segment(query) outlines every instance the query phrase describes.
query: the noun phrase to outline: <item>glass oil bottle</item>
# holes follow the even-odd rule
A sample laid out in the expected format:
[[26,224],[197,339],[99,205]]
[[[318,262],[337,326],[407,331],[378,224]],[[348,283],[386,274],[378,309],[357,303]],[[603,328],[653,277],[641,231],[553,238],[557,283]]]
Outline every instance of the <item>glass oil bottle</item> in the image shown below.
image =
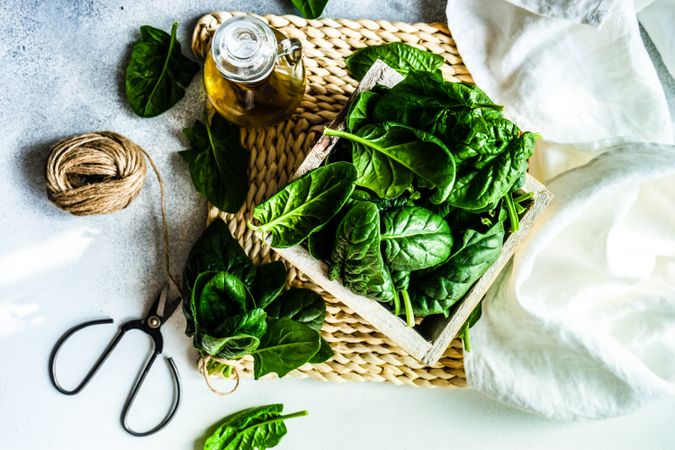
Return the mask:
[[249,16],[238,16],[223,22],[215,32],[204,68],[204,80],[207,97],[217,112],[230,121],[242,127],[260,127],[269,126],[288,118],[296,108],[304,95],[305,87],[305,70],[302,58],[302,47],[299,40],[288,38],[280,32],[273,29],[259,19]]

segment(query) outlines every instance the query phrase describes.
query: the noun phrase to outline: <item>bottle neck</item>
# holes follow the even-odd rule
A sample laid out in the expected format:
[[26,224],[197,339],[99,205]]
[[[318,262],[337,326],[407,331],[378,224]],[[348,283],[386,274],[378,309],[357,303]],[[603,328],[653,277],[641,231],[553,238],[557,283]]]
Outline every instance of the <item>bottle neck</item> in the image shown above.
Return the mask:
[[274,68],[277,52],[277,41],[272,29],[263,22],[250,16],[241,16],[227,20],[217,29],[214,35],[211,47],[211,55],[218,70],[223,77],[238,84],[253,85],[263,82],[269,77]]

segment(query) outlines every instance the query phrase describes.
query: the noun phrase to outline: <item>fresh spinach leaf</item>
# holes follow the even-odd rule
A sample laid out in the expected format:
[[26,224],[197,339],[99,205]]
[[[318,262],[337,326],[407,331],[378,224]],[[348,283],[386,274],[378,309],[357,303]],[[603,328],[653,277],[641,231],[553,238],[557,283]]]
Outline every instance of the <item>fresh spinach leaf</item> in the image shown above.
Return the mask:
[[500,213],[498,221],[484,233],[474,232],[461,250],[445,263],[431,270],[414,273],[411,282],[411,297],[414,311],[417,316],[424,316],[434,314],[443,314],[447,316],[449,308],[456,302],[462,298],[471,287],[488,269],[498,258],[502,248],[505,233],[504,228],[505,214]]
[[389,268],[398,271],[412,271],[424,269],[439,265],[449,258],[452,248],[452,234],[448,225],[443,218],[421,207],[408,207],[404,208],[393,209],[383,213],[381,218],[383,226],[381,237],[385,262]]
[[427,72],[412,72],[406,79],[381,95],[371,110],[373,121],[395,121],[424,130],[435,135],[451,149],[456,161],[460,162],[470,157],[482,154],[495,154],[501,152],[509,141],[518,135],[519,127],[501,116],[501,106],[495,105],[485,93],[473,85],[444,81],[440,75]]
[[312,290],[299,288],[291,288],[285,292],[265,309],[269,318],[278,319],[285,317],[306,325],[319,332],[325,320],[326,306],[322,297]]
[[271,198],[255,208],[253,218],[257,224],[249,223],[250,229],[271,235],[271,246],[279,248],[291,247],[302,242],[313,232],[321,228],[341,209],[353,190],[356,177],[356,170],[352,164],[344,162],[337,162],[313,170],[289,184]]
[[319,333],[306,325],[284,317],[280,319],[268,319],[267,331],[263,336],[257,349],[253,352],[254,362],[254,376],[256,380],[269,373],[275,373],[280,377],[308,362],[320,350],[321,340]]
[[344,285],[355,293],[386,302],[391,302],[394,298],[394,290],[390,275],[384,264],[380,249],[380,218],[377,206],[370,202],[358,202],[349,211],[341,222],[338,228],[335,247],[331,256],[329,272],[329,279],[336,279],[340,276]]
[[408,290],[410,282],[411,273],[408,271],[394,270],[390,270],[390,274],[395,288],[397,291]]
[[257,307],[265,308],[276,299],[281,293],[286,285],[287,271],[285,264],[280,261],[274,261],[257,267],[255,277],[251,291]]
[[266,329],[266,312],[260,308],[256,308],[227,318],[211,333],[202,333],[198,331],[195,335],[194,344],[196,348],[205,353],[220,358],[230,360],[242,358],[254,351],[258,347],[260,340]]
[[433,72],[439,69],[444,63],[444,58],[440,55],[425,51],[400,42],[396,42],[386,44],[366,47],[356,51],[351,55],[345,59],[345,64],[352,75],[355,79],[360,80],[370,68],[375,61],[379,59],[400,73],[406,75],[412,70]]
[[190,301],[190,315],[186,318],[192,322],[192,329],[194,329],[193,344],[201,352],[224,359],[236,359],[252,352],[258,345],[267,328],[265,311],[256,307],[245,285],[235,276],[226,272],[203,272],[198,276],[193,289]]
[[126,69],[125,82],[126,97],[133,111],[141,117],[154,117],[166,111],[184,97],[185,90],[199,69],[199,65],[185,57],[181,52],[180,45],[176,38],[178,23],[173,23],[170,35],[163,31],[153,27],[145,25],[140,28],[141,38],[134,43],[128,65]]
[[184,280],[186,287],[186,292],[190,292],[198,275],[203,272],[227,272],[239,278],[247,287],[251,287],[255,278],[256,268],[238,242],[232,235],[225,222],[217,217],[207,228],[193,245],[188,257],[184,273]]
[[183,131],[190,143],[192,149],[178,152],[188,165],[192,181],[197,191],[206,197],[208,201],[222,211],[233,213],[238,211],[244,203],[248,190],[248,168],[249,152],[240,145],[240,129],[216,113],[210,123],[197,121],[193,128],[187,128]]
[[369,123],[372,123],[372,109],[380,97],[378,93],[371,91],[362,91],[351,103],[347,114],[345,118],[345,123],[347,131],[354,133],[363,126]]
[[319,350],[309,361],[309,363],[314,364],[319,364],[327,361],[333,357],[334,353],[329,343],[325,339],[321,338],[320,341],[320,346]]
[[502,107],[494,104],[484,92],[474,85],[444,81],[441,74],[421,71],[411,71],[404,80],[382,94],[373,109],[373,121],[378,122],[393,121],[402,123],[434,133],[438,132],[438,127],[453,116],[468,109],[483,108],[500,111]]
[[280,443],[282,438],[287,432],[284,421],[293,418],[307,415],[307,411],[302,411],[282,416],[283,404],[272,404],[264,406],[246,409],[226,417],[206,440],[204,446],[204,450],[262,450],[274,447]]
[[528,165],[528,160],[533,154],[537,135],[533,133],[526,132],[510,142],[505,151],[497,155],[481,156],[466,161],[459,166],[457,179],[448,200],[451,205],[465,210],[480,211],[495,208],[500,199],[510,192],[512,187],[522,176],[527,171]]
[[[326,128],[323,134],[347,139],[353,142],[352,154],[353,162],[358,174],[356,184],[371,190],[382,198],[393,199],[412,187],[413,174],[436,187],[447,196],[452,188],[455,177],[455,163],[449,151],[442,142],[429,133],[391,122],[377,125],[369,124],[360,128],[356,134]],[[444,201],[442,197],[437,202]]]
[[291,0],[292,4],[299,10],[303,17],[310,19],[315,19],[321,16],[329,0]]

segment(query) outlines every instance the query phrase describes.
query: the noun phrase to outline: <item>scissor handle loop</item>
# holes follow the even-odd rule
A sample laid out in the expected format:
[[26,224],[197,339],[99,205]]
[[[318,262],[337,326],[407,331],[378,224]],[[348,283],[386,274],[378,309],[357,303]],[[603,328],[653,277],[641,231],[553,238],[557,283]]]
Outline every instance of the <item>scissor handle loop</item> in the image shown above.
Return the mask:
[[120,418],[122,426],[129,434],[138,437],[148,436],[158,431],[168,424],[175,414],[179,406],[181,398],[181,391],[180,378],[175,364],[172,358],[168,357],[165,358],[169,367],[172,376],[173,390],[173,397],[172,404],[167,414],[159,424],[146,431],[139,432],[131,429],[128,423],[128,414],[137,394],[156,358],[161,353],[157,352],[153,352],[148,359],[143,369],[132,387],[124,406]]
[[49,360],[49,373],[51,382],[56,389],[63,394],[68,395],[74,395],[80,392],[89,382],[109,355],[119,342],[125,331],[120,330],[113,338],[103,352],[83,379],[74,389],[70,390],[63,387],[59,382],[55,374],[56,368],[56,359],[61,348],[66,341],[75,333],[87,327],[104,324],[109,324],[113,323],[113,319],[112,318],[94,320],[82,323],[73,327],[61,336],[53,348]]

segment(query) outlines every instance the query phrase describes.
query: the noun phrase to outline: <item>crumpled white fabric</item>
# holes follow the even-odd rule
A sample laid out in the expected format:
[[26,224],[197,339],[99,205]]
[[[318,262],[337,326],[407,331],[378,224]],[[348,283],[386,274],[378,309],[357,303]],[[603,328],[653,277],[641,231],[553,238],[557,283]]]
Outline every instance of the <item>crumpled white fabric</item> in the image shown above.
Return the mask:
[[602,23],[618,0],[507,0],[516,5],[534,13],[549,17],[562,18],[578,22],[595,26]]
[[652,64],[641,40],[632,1],[617,0],[601,24],[591,26],[535,14],[505,1],[448,0],[448,24],[464,61],[475,81],[523,128],[543,134],[530,169],[555,194],[555,199],[515,253],[513,262],[494,284],[483,302],[483,317],[471,331],[472,351],[464,356],[470,386],[513,406],[559,419],[597,418],[624,414],[651,400],[675,393],[675,165],[675,150],[667,104]]
[[644,4],[636,4],[639,20],[649,35],[652,40],[671,76],[675,78],[675,0],[641,0]]

